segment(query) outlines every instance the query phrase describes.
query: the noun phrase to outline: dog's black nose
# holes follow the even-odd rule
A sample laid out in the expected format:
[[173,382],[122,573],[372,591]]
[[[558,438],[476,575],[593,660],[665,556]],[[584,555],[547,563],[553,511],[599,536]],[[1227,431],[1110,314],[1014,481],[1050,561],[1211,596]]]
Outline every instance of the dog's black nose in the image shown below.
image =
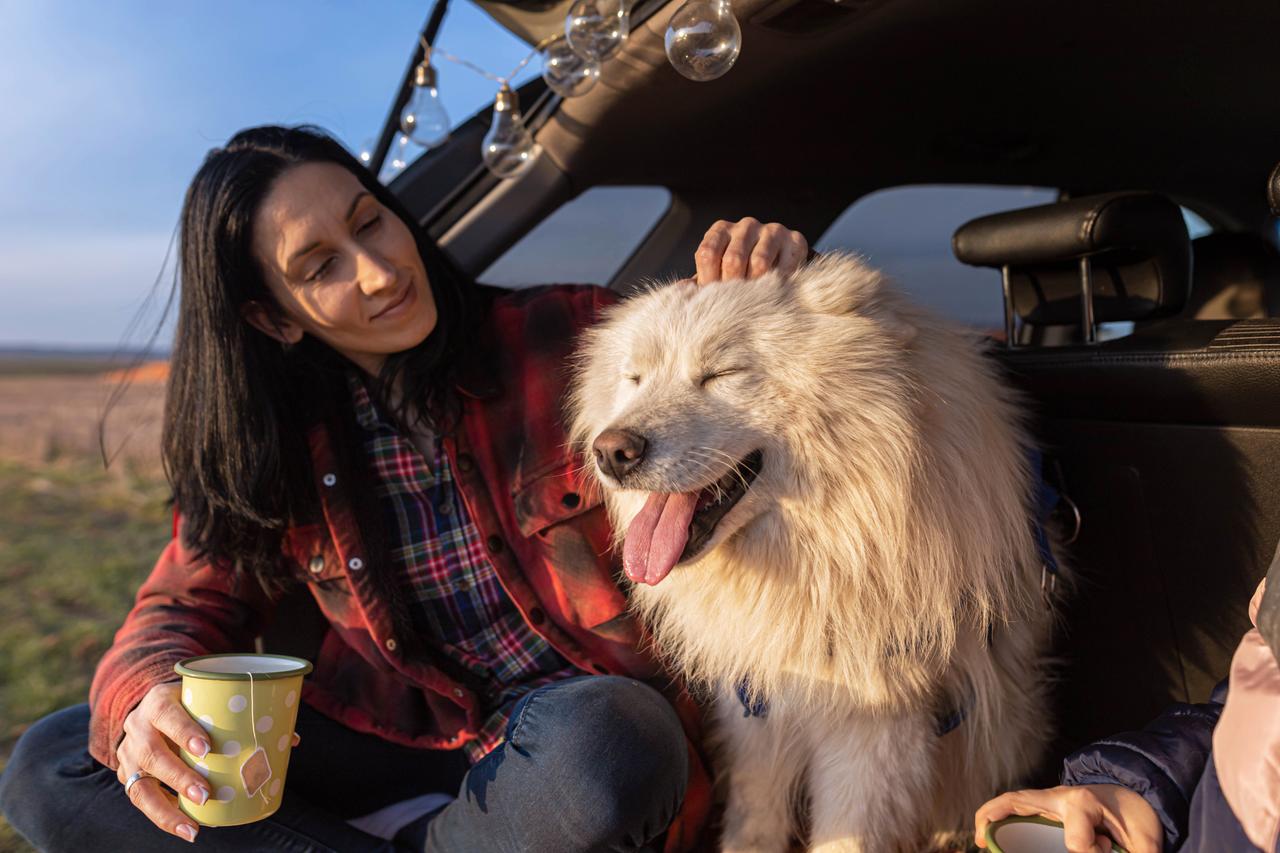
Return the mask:
[[642,461],[647,444],[646,440],[640,435],[621,429],[606,429],[593,441],[593,451],[597,464],[601,470],[620,480]]

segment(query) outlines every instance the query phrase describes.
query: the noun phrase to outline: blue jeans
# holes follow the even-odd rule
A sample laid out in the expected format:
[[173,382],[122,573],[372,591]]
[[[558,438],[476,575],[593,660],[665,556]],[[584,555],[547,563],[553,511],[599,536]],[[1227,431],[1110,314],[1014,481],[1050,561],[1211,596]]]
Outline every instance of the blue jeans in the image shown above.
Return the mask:
[[[410,749],[349,730],[303,705],[297,728],[303,739],[292,756],[282,807],[269,818],[243,827],[201,827],[196,844],[207,851],[349,851],[457,853],[638,851],[663,833],[683,802],[688,770],[684,735],[673,709],[655,690],[638,682],[616,676],[585,676],[551,684],[524,696],[513,712],[503,744],[470,769],[459,752]],[[87,755],[88,707],[82,705],[59,711],[37,722],[19,741],[0,781],[0,810],[20,833],[41,850],[177,851],[190,849],[185,841],[158,830],[127,799],[114,773]],[[424,793],[458,790],[458,797],[425,825],[425,845],[385,841],[349,826],[345,820]]]

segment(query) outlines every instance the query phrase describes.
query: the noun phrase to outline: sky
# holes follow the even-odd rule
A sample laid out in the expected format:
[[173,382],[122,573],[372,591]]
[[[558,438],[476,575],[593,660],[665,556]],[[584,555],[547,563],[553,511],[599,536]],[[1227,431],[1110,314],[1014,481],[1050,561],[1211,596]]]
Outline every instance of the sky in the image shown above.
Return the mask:
[[[187,184],[207,152],[244,127],[266,123],[314,123],[326,128],[354,150],[380,129],[429,10],[429,3],[382,0],[374,4],[276,0],[162,3],[137,1],[44,3],[36,0],[0,0],[0,201],[0,346],[113,348],[141,343],[138,330],[126,335],[132,318],[150,304],[143,325],[153,322],[163,301],[146,300],[162,269]],[[507,74],[528,49],[464,0],[453,0],[437,45],[497,74]],[[465,68],[440,63],[440,93],[455,125],[491,102],[496,86]],[[161,284],[167,294],[172,266]]]

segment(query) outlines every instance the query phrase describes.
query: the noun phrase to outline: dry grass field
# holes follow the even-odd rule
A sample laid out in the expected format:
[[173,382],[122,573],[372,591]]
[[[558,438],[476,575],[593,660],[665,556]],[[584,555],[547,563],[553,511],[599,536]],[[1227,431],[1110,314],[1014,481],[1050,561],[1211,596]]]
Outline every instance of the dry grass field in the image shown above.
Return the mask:
[[[99,424],[104,406],[120,377],[106,374],[104,364],[80,360],[0,360],[0,583],[6,592],[0,598],[0,772],[20,734],[35,720],[55,709],[85,701],[92,672],[132,602],[133,595],[171,531],[166,489],[160,471],[158,445],[163,394],[163,370],[149,366],[118,401],[106,422],[106,446],[113,459],[105,471],[99,447]],[[30,850],[26,843],[0,818],[0,853]]]

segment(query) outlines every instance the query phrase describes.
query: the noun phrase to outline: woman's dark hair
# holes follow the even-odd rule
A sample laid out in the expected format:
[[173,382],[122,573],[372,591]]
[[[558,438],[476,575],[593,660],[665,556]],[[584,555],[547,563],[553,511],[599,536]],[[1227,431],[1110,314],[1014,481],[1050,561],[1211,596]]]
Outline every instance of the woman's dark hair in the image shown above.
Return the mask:
[[320,519],[307,431],[320,423],[332,431],[332,447],[343,473],[367,469],[354,419],[348,377],[356,369],[334,350],[309,336],[288,348],[249,325],[242,315],[247,302],[275,305],[251,247],[254,217],[276,181],[290,169],[305,163],[333,163],[351,172],[378,202],[398,216],[415,236],[439,315],[432,334],[412,349],[389,356],[371,389],[378,400],[397,378],[404,402],[394,413],[403,424],[419,419],[438,431],[447,431],[457,409],[451,389],[452,370],[474,325],[473,289],[391,192],[335,140],[315,128],[266,126],[244,130],[208,154],[186,193],[180,224],[180,302],[164,417],[163,462],[181,517],[183,542],[202,557],[256,577],[270,591],[286,584],[279,568],[283,533],[288,526]]

